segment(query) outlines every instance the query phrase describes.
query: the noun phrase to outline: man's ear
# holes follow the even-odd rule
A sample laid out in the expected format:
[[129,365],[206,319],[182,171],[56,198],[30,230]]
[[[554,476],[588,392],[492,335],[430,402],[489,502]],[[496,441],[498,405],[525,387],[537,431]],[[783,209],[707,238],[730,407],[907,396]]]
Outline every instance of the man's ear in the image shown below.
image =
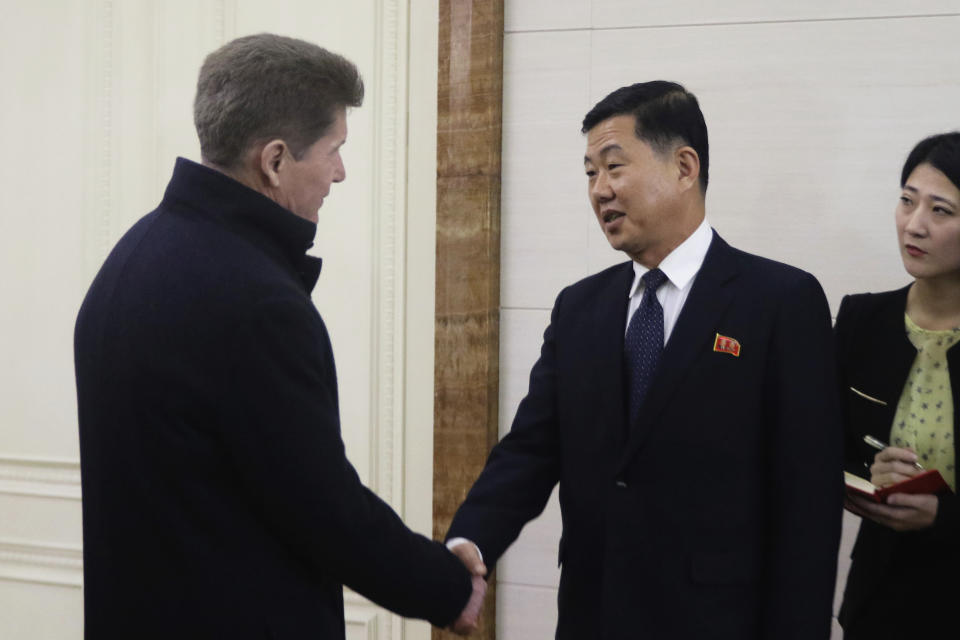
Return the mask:
[[275,188],[280,186],[280,172],[284,170],[291,157],[286,143],[281,139],[274,139],[266,143],[261,149],[259,156],[259,167],[264,180],[270,186]]
[[681,187],[685,190],[691,187],[695,187],[699,188],[699,181],[700,163],[698,154],[691,146],[681,146],[675,150],[674,155],[675,162],[678,169]]

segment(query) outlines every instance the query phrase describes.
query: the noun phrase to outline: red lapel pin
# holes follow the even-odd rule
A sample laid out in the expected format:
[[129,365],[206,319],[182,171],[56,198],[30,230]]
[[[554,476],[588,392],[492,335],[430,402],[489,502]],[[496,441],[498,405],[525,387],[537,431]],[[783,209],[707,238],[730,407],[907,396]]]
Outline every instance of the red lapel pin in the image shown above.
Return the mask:
[[741,346],[737,340],[717,333],[715,339],[713,347],[713,351],[717,352],[728,353],[739,358]]

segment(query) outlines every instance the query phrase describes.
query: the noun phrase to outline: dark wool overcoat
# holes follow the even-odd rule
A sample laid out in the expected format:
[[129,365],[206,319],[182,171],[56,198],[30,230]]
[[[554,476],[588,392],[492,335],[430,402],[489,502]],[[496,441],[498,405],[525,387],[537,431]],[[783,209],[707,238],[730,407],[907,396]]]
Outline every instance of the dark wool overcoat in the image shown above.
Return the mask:
[[446,625],[458,616],[471,591],[470,575],[443,545],[411,532],[386,504],[364,486],[345,456],[340,430],[336,374],[329,336],[309,294],[320,272],[320,260],[305,255],[317,227],[217,171],[180,158],[160,206],[134,225],[113,249],[89,290],[78,316],[75,338],[83,500],[85,624],[87,640],[122,638],[336,639],[345,637],[343,585],[398,613]]

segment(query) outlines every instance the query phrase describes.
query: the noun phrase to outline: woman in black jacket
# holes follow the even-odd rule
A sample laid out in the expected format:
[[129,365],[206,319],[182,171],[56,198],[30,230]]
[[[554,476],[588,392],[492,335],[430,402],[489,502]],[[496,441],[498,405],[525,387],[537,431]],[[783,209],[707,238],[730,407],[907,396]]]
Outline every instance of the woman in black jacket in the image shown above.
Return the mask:
[[[865,476],[878,486],[889,486],[928,469],[938,469],[952,489],[956,491],[957,427],[960,422],[960,380],[951,380],[960,369],[960,327],[960,132],[932,136],[920,142],[908,156],[901,175],[901,194],[895,216],[901,259],[914,282],[894,292],[845,296],[836,323],[839,368],[844,402],[847,469]],[[846,640],[917,637],[954,628],[954,605],[960,598],[960,501],[954,492],[939,495],[895,493],[883,504],[848,494],[846,508],[864,518],[853,552],[840,618]],[[866,434],[890,444],[878,452],[863,441]]]

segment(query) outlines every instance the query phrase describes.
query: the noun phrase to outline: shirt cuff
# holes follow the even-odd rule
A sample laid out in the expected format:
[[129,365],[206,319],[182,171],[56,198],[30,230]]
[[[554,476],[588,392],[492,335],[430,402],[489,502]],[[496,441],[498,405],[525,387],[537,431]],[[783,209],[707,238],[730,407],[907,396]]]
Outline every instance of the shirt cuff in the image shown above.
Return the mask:
[[470,540],[466,538],[460,537],[452,538],[446,542],[446,547],[451,551],[456,547],[465,544],[469,544],[473,545],[479,557],[481,562],[483,562],[483,557],[482,553],[477,545]]

